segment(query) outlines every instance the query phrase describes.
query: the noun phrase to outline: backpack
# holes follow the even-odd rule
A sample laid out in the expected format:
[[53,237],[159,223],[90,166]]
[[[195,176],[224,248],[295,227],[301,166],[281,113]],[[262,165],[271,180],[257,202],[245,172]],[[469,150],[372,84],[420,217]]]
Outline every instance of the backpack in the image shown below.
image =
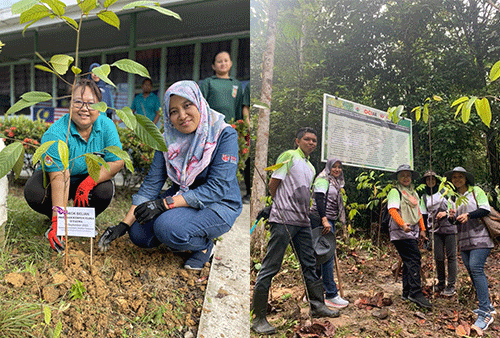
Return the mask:
[[[389,231],[389,225],[391,217],[387,207],[387,203],[386,203],[382,205],[381,218],[380,217],[381,223],[381,231],[384,232],[388,233]],[[399,196],[401,200],[401,191],[400,193],[399,189],[395,188],[399,193]]]

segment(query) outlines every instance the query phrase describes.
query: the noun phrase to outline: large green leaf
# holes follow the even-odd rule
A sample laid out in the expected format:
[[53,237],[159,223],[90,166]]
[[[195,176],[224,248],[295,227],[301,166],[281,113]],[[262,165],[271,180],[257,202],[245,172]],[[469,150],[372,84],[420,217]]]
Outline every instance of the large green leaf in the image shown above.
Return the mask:
[[45,305],[43,309],[44,315],[44,320],[46,325],[49,326],[51,321],[51,311],[49,307],[49,306]]
[[39,161],[41,157],[56,141],[47,141],[40,145],[37,149],[33,155],[32,162],[34,166],[38,161]]
[[456,118],[461,110],[465,104],[466,103],[462,103],[460,104],[459,104],[456,110],[455,115],[454,117]]
[[169,16],[171,16],[181,21],[182,21],[180,15],[172,11],[162,7],[158,5],[147,5],[143,6],[137,6],[139,7],[143,7],[148,8],[152,10],[154,10],[162,14]]
[[24,154],[24,148],[21,142],[15,142],[10,144],[3,149],[0,153],[0,178],[8,174],[13,168],[21,155]]
[[18,101],[7,110],[6,115],[14,114],[15,113],[25,108],[36,104],[38,102],[30,102],[23,99],[21,99]]
[[69,151],[68,147],[66,143],[60,140],[58,142],[58,153],[61,161],[63,165],[63,170],[66,170],[69,166]]
[[466,114],[466,116],[462,115],[462,119],[464,123],[465,123],[469,122],[471,109],[474,103],[477,99],[477,97],[476,96],[472,96],[467,103],[464,111]]
[[65,16],[61,16],[61,18],[65,20],[67,22],[72,26],[77,29],[78,29],[78,23],[73,19],[69,17]]
[[421,116],[421,106],[416,106],[418,107],[414,107],[411,112],[415,112],[415,116],[417,123],[420,120]]
[[97,182],[99,178],[100,174],[100,169],[99,160],[97,160],[101,157],[88,153],[84,155],[85,157],[85,161],[87,166],[87,170],[92,179]]
[[281,162],[271,166],[264,168],[264,171],[274,171],[280,168],[285,164],[289,162],[291,160],[286,160],[288,161]]
[[52,97],[50,94],[42,92],[29,92],[22,95],[20,100],[10,107],[6,113],[6,115],[9,115],[17,112],[25,108],[36,104],[40,102],[46,101],[52,99]]
[[88,14],[89,12],[97,7],[97,1],[95,0],[84,0],[80,2],[79,5],[81,9],[84,14]]
[[111,11],[103,10],[104,11],[100,11],[97,15],[101,20],[110,25],[117,28],[118,29],[120,29],[120,21],[118,17],[115,13]]
[[19,23],[22,24],[32,21],[35,22],[41,19],[50,15],[50,12],[48,8],[42,5],[38,4],[25,11],[21,14],[19,19]]
[[425,103],[423,108],[423,112],[422,117],[424,122],[427,123],[429,118],[429,107],[428,109],[429,104],[427,103]]
[[141,76],[144,77],[150,78],[149,72],[148,72],[147,68],[142,65],[141,64],[129,59],[122,59],[113,63],[112,66],[115,66],[120,69],[126,72],[136,74]]
[[124,123],[127,127],[133,130],[135,130],[137,122],[137,120],[131,109],[128,107],[123,107],[122,109],[118,109],[117,108],[116,113],[118,116]]
[[11,13],[15,15],[16,14],[20,14],[28,10],[34,6],[38,3],[38,0],[23,0],[13,4],[11,7]]
[[107,8],[116,2],[118,0],[105,0],[104,5],[105,8]]
[[56,72],[55,72],[51,69],[45,66],[41,65],[35,65],[34,67],[40,70],[53,73],[56,74]]
[[62,330],[62,323],[60,319],[56,324],[55,328],[54,329],[53,337],[55,338],[59,338],[61,334]]
[[476,110],[482,121],[486,126],[490,127],[490,125],[492,117],[491,110],[489,102],[487,98],[483,98],[481,99],[477,99],[475,102],[475,106]]
[[96,155],[92,153],[89,153],[88,155],[101,166],[102,166],[107,170],[109,171],[110,169],[110,167],[108,163],[100,156]]
[[109,146],[104,149],[104,151],[108,151],[113,154],[115,155],[125,162],[125,165],[133,174],[134,170],[133,164],[130,158],[130,155],[125,151],[116,146]]
[[499,78],[500,76],[500,61],[497,61],[493,66],[490,71],[489,76],[489,80],[492,82]]
[[36,103],[50,100],[52,99],[52,95],[48,94],[48,93],[36,91],[31,91],[33,92],[28,92],[22,95],[21,94],[21,98],[29,102],[36,102]]
[[24,164],[24,159],[25,149],[26,148],[22,147],[22,151],[17,160],[13,168],[12,169],[15,175],[15,179],[19,178],[21,172]]
[[58,54],[51,57],[50,63],[58,74],[63,75],[68,71],[70,65],[74,60],[74,58],[68,55]]
[[128,4],[122,7],[123,10],[128,9],[132,9],[138,6],[151,5],[159,4],[158,2],[154,1],[135,1],[133,2]]
[[92,72],[105,82],[115,87],[116,89],[116,86],[108,77],[109,74],[111,69],[109,64],[104,64],[98,67],[94,67],[92,70]]
[[60,17],[61,16],[65,14],[65,10],[66,4],[58,0],[43,0],[43,2],[47,4],[56,15]]
[[103,101],[96,103],[89,106],[93,109],[95,109],[101,112],[106,112],[108,108],[107,104]]
[[167,152],[168,148],[159,130],[156,126],[150,119],[145,116],[136,114],[137,124],[134,130],[141,140],[156,150]]
[[451,107],[455,107],[454,106],[464,102],[470,99],[466,96],[464,97],[462,97],[454,101],[451,105]]
[[475,100],[475,99],[473,100],[474,97],[471,97],[467,103],[467,104],[464,105],[462,109],[462,119],[463,123],[467,123],[468,122],[470,118],[470,114],[472,105]]

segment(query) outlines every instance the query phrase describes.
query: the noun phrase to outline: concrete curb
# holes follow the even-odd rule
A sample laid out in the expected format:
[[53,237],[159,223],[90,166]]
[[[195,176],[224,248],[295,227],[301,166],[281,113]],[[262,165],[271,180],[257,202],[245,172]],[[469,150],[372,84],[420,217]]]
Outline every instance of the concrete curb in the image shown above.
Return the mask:
[[231,338],[235,337],[242,338],[250,337],[250,297],[249,293],[250,277],[250,230],[250,204],[244,204],[242,213],[237,219],[231,230],[222,236],[223,240],[218,242],[216,246],[206,290],[197,336],[199,338],[213,338],[220,337]]

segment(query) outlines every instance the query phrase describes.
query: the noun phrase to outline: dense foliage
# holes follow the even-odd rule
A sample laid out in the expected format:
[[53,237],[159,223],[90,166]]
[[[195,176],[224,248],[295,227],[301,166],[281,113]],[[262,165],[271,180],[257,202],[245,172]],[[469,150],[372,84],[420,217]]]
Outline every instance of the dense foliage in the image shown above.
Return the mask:
[[[319,0],[277,0],[279,6],[278,29],[274,59],[273,88],[268,165],[274,164],[280,153],[292,147],[296,130],[302,126],[312,126],[319,132],[318,147],[321,143],[323,92],[386,111],[390,106],[405,105],[405,115],[413,120],[414,168],[423,173],[431,163],[434,170],[440,174],[460,164],[474,173],[478,182],[500,184],[498,146],[498,102],[491,100],[492,121],[490,129],[483,125],[477,115],[472,115],[468,125],[456,118],[451,103],[460,96],[498,96],[498,83],[489,84],[487,75],[493,64],[500,59],[500,13],[486,1],[434,0],[399,1],[377,0],[341,0],[337,1]],[[252,79],[260,79],[262,52],[264,48],[268,1],[257,0],[253,2],[252,32]],[[417,122],[410,110],[434,95],[442,96],[443,101],[430,106],[430,149],[429,144],[429,126],[425,123]],[[357,168],[345,168],[347,194],[350,202],[365,203],[367,196],[357,190],[354,180],[363,170]],[[310,157],[318,172],[323,168],[319,148]],[[259,100],[260,88],[259,80],[252,83],[253,100]]]

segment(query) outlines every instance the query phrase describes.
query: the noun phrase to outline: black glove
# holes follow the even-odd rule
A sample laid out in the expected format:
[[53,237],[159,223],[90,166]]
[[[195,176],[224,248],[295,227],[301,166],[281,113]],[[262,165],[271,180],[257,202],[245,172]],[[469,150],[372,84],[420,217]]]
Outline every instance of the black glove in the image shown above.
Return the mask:
[[144,224],[150,221],[155,217],[167,210],[163,199],[158,199],[151,201],[145,202],[136,207],[134,211],[134,216],[135,214],[136,219],[140,224]]
[[259,212],[256,219],[259,220],[262,218],[265,220],[269,219],[270,214],[271,210],[271,206],[266,206],[268,207],[265,207],[261,210]]
[[97,245],[99,250],[103,252],[107,251],[109,248],[111,242],[116,239],[122,236],[127,232],[130,227],[129,225],[123,222],[118,223],[120,224],[114,226],[108,227],[100,238]]

